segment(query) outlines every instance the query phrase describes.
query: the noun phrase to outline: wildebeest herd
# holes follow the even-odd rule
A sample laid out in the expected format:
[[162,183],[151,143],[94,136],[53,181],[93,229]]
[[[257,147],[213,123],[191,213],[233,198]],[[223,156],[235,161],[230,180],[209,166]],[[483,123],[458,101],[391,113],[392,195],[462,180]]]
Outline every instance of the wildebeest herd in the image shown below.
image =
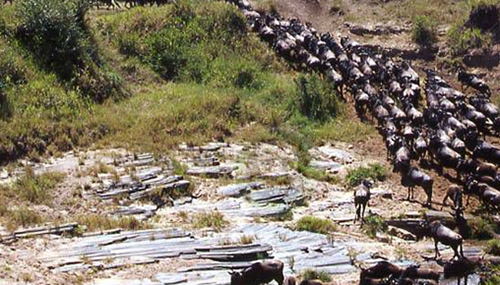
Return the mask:
[[[484,205],[493,211],[500,209],[500,176],[496,166],[500,161],[500,149],[487,142],[486,135],[500,135],[500,111],[490,100],[491,91],[487,84],[477,76],[460,69],[457,80],[462,84],[462,91],[456,90],[433,70],[427,70],[424,91],[421,87],[421,78],[407,61],[396,61],[372,48],[363,45],[348,37],[341,37],[339,42],[329,33],[320,34],[308,23],[303,23],[297,19],[284,19],[275,13],[267,14],[255,11],[246,0],[229,0],[244,13],[251,28],[281,56],[294,63],[323,75],[332,82],[343,98],[345,88],[351,96],[356,112],[361,119],[375,121],[387,147],[387,158],[392,161],[393,171],[400,174],[402,186],[408,187],[408,200],[413,199],[413,191],[416,186],[422,187],[427,197],[424,206],[432,208],[433,187],[434,181],[433,177],[418,167],[431,169],[455,182],[450,188],[442,203],[452,199],[455,222],[460,231],[467,222],[463,216],[462,194],[476,196]],[[434,239],[436,259],[439,255],[438,243],[450,246],[455,253],[452,259],[443,263],[445,276],[463,277],[476,267],[482,260],[463,256],[463,237],[439,221],[423,222],[420,228],[420,235]],[[438,284],[439,272],[414,266],[402,268],[388,262],[382,262],[361,272],[360,284]],[[356,219],[363,220],[365,208],[370,198],[370,183],[363,182],[355,192]],[[444,169],[456,170],[456,178],[444,173]],[[318,281],[303,280],[300,284],[324,284]],[[476,93],[467,97],[464,92],[471,87]],[[287,278],[284,284],[295,284],[294,278]],[[425,92],[425,104],[421,104],[423,92]]]

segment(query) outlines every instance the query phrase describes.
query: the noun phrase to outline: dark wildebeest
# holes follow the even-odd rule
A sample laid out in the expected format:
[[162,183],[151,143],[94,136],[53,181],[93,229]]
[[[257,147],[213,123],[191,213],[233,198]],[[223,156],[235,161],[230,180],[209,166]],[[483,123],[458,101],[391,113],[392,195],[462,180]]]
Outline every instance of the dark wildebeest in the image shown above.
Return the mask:
[[361,280],[369,278],[376,279],[380,279],[392,277],[396,278],[400,276],[404,269],[399,266],[386,261],[380,261],[375,265],[368,268],[361,268],[360,279]]
[[[449,228],[443,225],[440,221],[436,220],[429,224],[426,228],[426,235],[432,237],[434,241],[435,245],[435,253],[436,251],[435,259],[440,255],[438,248],[438,244],[439,242],[452,248],[454,252],[453,258],[456,257],[463,256],[463,244],[462,246],[463,239],[461,235],[455,232]],[[460,247],[460,255],[458,250]]]
[[401,146],[397,151],[394,157],[393,164],[393,172],[396,172],[403,173],[407,172],[410,167],[410,153],[409,149],[405,146]]
[[467,279],[469,275],[474,273],[474,272],[482,263],[482,257],[471,257],[469,258],[465,257],[461,257],[442,264],[444,269],[444,278],[446,279],[454,277],[458,278],[458,285],[462,284],[460,279],[465,278],[465,285],[467,285]]
[[283,272],[283,263],[278,260],[272,260],[270,261],[262,262],[258,262],[253,264],[249,267],[239,272],[230,272],[231,278],[231,285],[259,285],[264,283],[268,283],[274,280],[279,284],[283,284],[284,279]]
[[370,199],[370,189],[372,186],[372,182],[371,182],[367,180],[363,180],[362,184],[358,186],[358,188],[354,193],[354,200],[356,211],[355,221],[360,220],[364,220],[364,216],[366,207]]
[[426,194],[427,196],[427,201],[425,206],[431,208],[432,206],[433,179],[427,174],[421,171],[415,167],[410,167],[409,170],[402,175],[401,182],[403,186],[408,187],[408,200],[413,199],[414,197],[414,186],[421,186]]
[[450,199],[452,200],[454,207],[454,208],[461,207],[462,207],[462,187],[455,184],[454,184],[449,187],[449,188],[445,196],[444,197],[442,204],[442,210],[447,204],[447,200]]
[[[462,70],[460,70],[458,74],[458,79],[459,81],[462,85],[462,89],[464,92],[470,87],[488,96],[491,96],[491,91],[488,85],[481,79],[477,76],[478,75],[468,73]],[[465,90],[464,88],[465,85]]]
[[439,272],[435,270],[430,269],[426,269],[420,268],[420,265],[410,265],[409,267],[404,270],[400,277],[400,279],[408,278],[411,279],[424,279],[438,281],[439,279]]

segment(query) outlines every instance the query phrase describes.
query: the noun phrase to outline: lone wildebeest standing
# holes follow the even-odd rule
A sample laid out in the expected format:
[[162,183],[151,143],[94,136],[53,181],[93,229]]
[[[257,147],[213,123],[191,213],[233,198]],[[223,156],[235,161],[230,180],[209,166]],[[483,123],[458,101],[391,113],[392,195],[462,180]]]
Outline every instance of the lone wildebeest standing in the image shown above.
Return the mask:
[[355,221],[360,220],[364,220],[364,216],[366,207],[370,199],[370,189],[372,186],[372,182],[365,180],[364,179],[362,183],[354,193],[354,200],[356,211]]
[[415,167],[410,167],[408,171],[403,173],[401,180],[402,185],[408,188],[408,195],[407,199],[409,200],[414,198],[414,186],[421,186],[424,190],[427,196],[427,201],[425,205],[427,207],[432,207],[433,179],[427,174],[421,171]]
[[[427,235],[433,238],[435,245],[435,253],[436,251],[435,259],[440,255],[438,248],[438,244],[439,242],[452,248],[454,252],[454,257],[458,257],[463,256],[463,239],[461,235],[455,232],[449,228],[443,225],[440,221],[436,220],[431,223],[426,227]],[[458,250],[460,247],[460,255]]]
[[454,208],[462,207],[462,196],[463,190],[462,192],[462,187],[455,184],[454,184],[449,187],[449,188],[443,200],[441,209],[443,209],[447,204],[447,200],[450,199],[453,201]]
[[259,262],[252,264],[249,268],[244,269],[240,272],[228,272],[231,276],[231,285],[259,285],[264,283],[268,283],[274,280],[279,284],[283,284],[284,279],[283,272],[283,263],[278,260],[270,260],[272,261]]

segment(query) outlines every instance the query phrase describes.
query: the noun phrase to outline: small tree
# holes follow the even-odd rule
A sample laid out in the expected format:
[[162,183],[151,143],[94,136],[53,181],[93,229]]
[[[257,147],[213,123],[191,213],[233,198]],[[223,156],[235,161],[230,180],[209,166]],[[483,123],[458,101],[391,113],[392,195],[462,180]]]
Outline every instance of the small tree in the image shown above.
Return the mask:
[[413,19],[412,40],[421,46],[426,47],[434,46],[437,42],[437,32],[436,23],[427,16],[417,16]]

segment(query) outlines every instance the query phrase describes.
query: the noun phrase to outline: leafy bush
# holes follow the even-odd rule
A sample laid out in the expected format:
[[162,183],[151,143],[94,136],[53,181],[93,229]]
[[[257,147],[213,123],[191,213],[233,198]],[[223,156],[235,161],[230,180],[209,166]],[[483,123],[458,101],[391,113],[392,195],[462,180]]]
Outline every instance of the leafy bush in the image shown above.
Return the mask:
[[303,280],[320,280],[323,282],[328,282],[332,281],[331,277],[329,273],[325,271],[319,271],[312,269],[306,269],[300,274]]
[[120,95],[122,91],[119,86],[120,80],[105,71],[101,71],[103,64],[99,58],[97,48],[87,30],[84,17],[90,5],[88,1],[80,0],[71,0],[67,1],[57,0],[22,0],[17,6],[17,13],[21,22],[17,30],[17,36],[32,53],[41,66],[58,75],[60,79],[71,84],[86,95],[97,101],[101,102],[107,98]]
[[412,40],[416,43],[422,46],[427,47],[432,46],[437,43],[437,34],[436,23],[427,16],[417,16],[413,19],[412,36]]
[[493,255],[500,256],[500,241],[497,239],[493,239],[489,241],[487,245],[486,252]]
[[371,215],[367,217],[366,217],[363,225],[362,226],[363,230],[365,231],[368,236],[373,238],[375,237],[377,232],[384,232],[387,228],[387,226],[384,219],[381,217],[377,215]]
[[301,113],[311,119],[321,121],[326,121],[337,116],[340,112],[340,105],[337,98],[336,93],[332,85],[321,79],[318,74],[313,74],[309,75],[300,75],[297,80],[298,97],[297,100],[298,107]]
[[448,42],[453,56],[459,56],[465,54],[468,50],[476,48],[486,48],[490,46],[493,42],[493,36],[489,33],[483,33],[480,29],[476,28],[467,28],[463,27],[463,22],[460,22],[459,24],[451,28],[448,35]]
[[311,216],[305,216],[297,221],[295,226],[296,230],[301,231],[306,231],[318,233],[322,234],[326,234],[332,232],[336,230],[336,225],[330,220],[326,219],[322,219]]
[[471,238],[482,240],[489,239],[491,239],[495,237],[495,225],[493,221],[492,222],[489,218],[483,217],[479,217],[481,218],[474,219],[468,222],[471,229]]
[[69,81],[77,68],[83,66],[86,59],[93,51],[84,27],[84,10],[78,15],[79,7],[75,1],[45,0],[24,0],[19,3],[18,12],[22,24],[18,28],[17,34],[27,45],[49,69],[56,71],[63,78]]
[[353,187],[358,185],[365,179],[372,178],[370,179],[381,181],[385,180],[387,176],[387,169],[379,163],[375,163],[373,164],[369,164],[368,167],[361,166],[355,169],[349,170],[347,177],[346,175],[346,180],[349,186]]

